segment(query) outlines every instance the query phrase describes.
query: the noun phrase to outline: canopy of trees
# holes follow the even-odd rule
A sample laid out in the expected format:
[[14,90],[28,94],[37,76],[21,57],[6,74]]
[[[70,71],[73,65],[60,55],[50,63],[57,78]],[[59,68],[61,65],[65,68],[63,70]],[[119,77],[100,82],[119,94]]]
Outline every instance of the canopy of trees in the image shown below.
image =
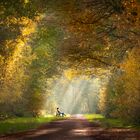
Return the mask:
[[[40,115],[42,109],[52,113],[55,111],[55,107],[61,102],[58,97],[63,95],[54,92],[54,86],[59,87],[63,86],[63,91],[56,91],[59,92],[63,92],[74,80],[83,75],[88,78],[84,82],[86,86],[85,91],[80,93],[80,100],[86,104],[80,108],[87,108],[87,110],[82,110],[81,113],[90,112],[99,112],[109,117],[121,118],[136,123],[140,123],[140,112],[139,114],[140,106],[140,53],[140,0],[94,0],[39,0],[1,0],[0,3],[0,116],[35,116]],[[91,85],[95,85],[93,81],[94,78],[99,78],[101,82],[95,98],[95,91],[91,88]],[[76,113],[76,109],[70,112],[72,113]],[[78,101],[76,106],[81,105]],[[61,79],[62,76],[64,80]]]

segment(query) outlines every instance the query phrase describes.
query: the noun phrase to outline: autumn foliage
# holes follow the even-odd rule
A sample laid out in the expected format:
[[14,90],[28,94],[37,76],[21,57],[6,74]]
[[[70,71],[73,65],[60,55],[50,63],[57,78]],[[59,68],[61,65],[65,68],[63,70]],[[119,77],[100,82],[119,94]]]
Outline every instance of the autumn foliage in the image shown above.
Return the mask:
[[[1,0],[0,3],[0,82],[0,117],[13,116],[39,116],[44,109],[48,112],[53,113],[58,102],[50,98],[53,96],[52,90],[54,84],[64,73],[67,83],[64,82],[65,87],[76,77],[83,75],[89,80],[96,77],[102,81],[102,85],[97,95],[96,106],[96,110],[90,107],[87,110],[99,112],[109,117],[121,118],[134,123],[140,123],[140,112],[139,114],[140,106],[140,39],[140,0],[70,0],[20,0]],[[90,96],[90,102],[94,100],[91,91],[86,95],[82,95],[81,100],[88,100]]]

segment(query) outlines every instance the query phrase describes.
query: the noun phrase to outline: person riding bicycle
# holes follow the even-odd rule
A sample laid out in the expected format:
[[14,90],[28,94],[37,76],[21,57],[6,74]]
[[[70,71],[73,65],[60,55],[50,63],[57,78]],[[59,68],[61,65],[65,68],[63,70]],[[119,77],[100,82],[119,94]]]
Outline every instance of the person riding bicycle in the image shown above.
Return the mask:
[[62,116],[62,117],[66,116],[65,113],[61,112],[58,107],[57,110],[56,116]]
[[60,117],[61,113],[59,109],[58,107],[57,109],[57,115],[59,115]]

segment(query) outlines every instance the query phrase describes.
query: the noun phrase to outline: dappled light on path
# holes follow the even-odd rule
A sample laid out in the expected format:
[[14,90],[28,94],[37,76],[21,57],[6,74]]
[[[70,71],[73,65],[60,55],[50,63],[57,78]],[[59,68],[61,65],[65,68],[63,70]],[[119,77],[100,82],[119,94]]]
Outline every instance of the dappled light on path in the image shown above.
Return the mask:
[[61,128],[52,128],[48,129],[40,130],[36,132],[35,133],[30,135],[29,138],[31,137],[35,137],[48,134],[53,133],[54,133],[61,130]]
[[93,122],[92,123],[87,121],[82,115],[75,115],[68,119],[64,120],[55,121],[48,124],[44,125],[40,127],[36,130],[30,132],[26,132],[19,135],[20,134],[14,134],[10,136],[0,138],[0,140],[139,140],[140,136],[140,132],[133,130],[129,129],[113,128],[104,128],[100,126],[100,125]]
[[74,117],[78,119],[84,119],[82,114],[74,114],[76,115],[71,115]]

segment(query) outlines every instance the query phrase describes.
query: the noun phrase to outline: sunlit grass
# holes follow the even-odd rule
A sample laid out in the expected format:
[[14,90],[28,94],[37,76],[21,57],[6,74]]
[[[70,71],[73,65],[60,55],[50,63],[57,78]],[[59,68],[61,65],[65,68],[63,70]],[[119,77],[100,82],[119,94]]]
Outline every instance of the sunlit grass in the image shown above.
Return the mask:
[[88,119],[89,122],[97,123],[102,127],[111,128],[115,127],[122,128],[131,128],[140,129],[140,126],[135,126],[137,125],[126,123],[125,121],[118,119],[109,118],[105,118],[103,115],[99,114],[85,114],[87,115],[83,115]]
[[85,114],[84,116],[91,122],[95,120],[96,119],[103,119],[105,117],[103,115],[99,114]]
[[30,130],[35,129],[44,123],[47,123],[55,120],[62,119],[63,119],[62,117],[58,117],[50,116],[50,115],[46,117],[34,118],[17,118],[9,119],[2,121],[0,121],[0,135],[2,134],[6,134],[20,132]]

